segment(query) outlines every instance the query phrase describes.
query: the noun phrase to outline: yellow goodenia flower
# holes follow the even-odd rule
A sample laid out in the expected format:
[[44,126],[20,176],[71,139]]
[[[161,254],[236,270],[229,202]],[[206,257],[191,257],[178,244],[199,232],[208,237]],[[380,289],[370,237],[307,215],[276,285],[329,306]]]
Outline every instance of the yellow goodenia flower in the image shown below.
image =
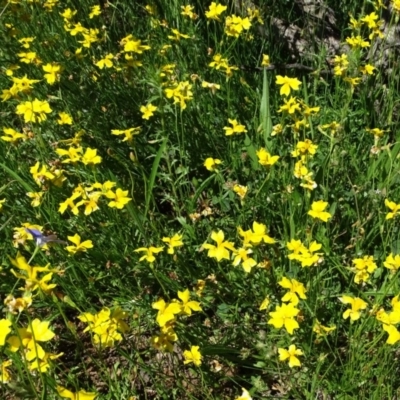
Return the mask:
[[112,53],[108,53],[104,58],[95,63],[95,64],[99,69],[108,68],[112,68],[114,64],[113,65],[113,60],[114,56]]
[[248,256],[254,252],[251,249],[247,248],[241,248],[239,249],[238,249],[233,252],[235,257],[233,261],[233,266],[237,266],[241,264],[243,268],[246,273],[250,273],[252,268],[257,265],[257,262],[252,258]]
[[205,14],[208,19],[212,19],[220,21],[219,17],[227,8],[228,7],[221,4],[217,4],[214,2],[212,2],[209,7],[208,11],[205,12]]
[[183,303],[178,303],[181,307],[181,313],[185,315],[191,315],[193,310],[194,311],[202,311],[202,309],[199,302],[191,300],[190,299],[190,293],[188,289],[184,290],[186,291],[178,291],[178,297],[181,301]]
[[216,159],[209,157],[204,162],[204,164],[203,164],[206,169],[211,172],[218,171],[217,166],[220,164],[222,164],[222,162],[220,159]]
[[158,110],[156,109],[158,108],[150,103],[148,105],[139,107],[141,112],[142,112],[142,118],[147,120],[152,116],[154,115],[154,111]]
[[301,83],[297,78],[290,78],[286,76],[282,76],[278,75],[276,77],[276,84],[278,85],[282,85],[280,91],[280,95],[289,96],[291,90],[298,90]]
[[317,201],[314,201],[311,206],[311,210],[308,211],[308,215],[309,215],[314,218],[322,220],[323,222],[327,222],[332,216],[329,212],[324,211],[328,205],[328,203],[321,200]]
[[42,198],[44,194],[43,190],[42,192],[27,192],[26,195],[32,199],[31,203],[32,207],[39,207],[42,202]]
[[68,390],[64,387],[60,386],[57,386],[57,390],[59,395],[62,397],[67,398],[71,400],[94,400],[98,394],[94,392],[87,392],[83,389],[77,392],[73,392]]
[[46,353],[38,342],[44,342],[49,341],[56,335],[49,328],[50,321],[41,321],[36,318],[30,324],[27,328],[18,328],[18,335],[9,337],[7,342],[10,346],[10,351],[15,352],[22,347],[26,350],[26,358],[29,362],[35,359],[43,359]]
[[226,136],[230,136],[234,134],[237,134],[246,133],[247,131],[244,125],[239,124],[236,119],[228,119],[228,122],[233,126],[231,127],[224,127],[225,133]]
[[10,382],[11,378],[11,375],[7,368],[12,365],[12,360],[7,360],[0,363],[0,383],[3,384]]
[[181,313],[182,309],[181,305],[178,302],[174,301],[168,304],[162,298],[152,304],[152,308],[158,310],[158,313],[156,319],[157,322],[161,328],[166,326],[167,323],[170,323],[175,320],[175,315]]
[[57,115],[59,115],[59,119],[57,121],[58,124],[61,125],[72,125],[73,121],[71,115],[65,112],[61,112]]
[[198,15],[194,13],[194,7],[190,5],[185,5],[187,6],[181,6],[182,12],[181,10],[181,15],[187,16],[188,17],[193,20],[197,19],[198,17]]
[[4,141],[12,143],[14,145],[16,145],[17,144],[19,140],[25,140],[27,139],[27,135],[26,134],[22,134],[18,132],[11,128],[3,128],[3,131],[6,136],[1,136],[0,138]]
[[93,248],[93,244],[91,240],[88,240],[81,242],[81,237],[77,234],[73,235],[75,236],[67,236],[68,240],[74,244],[75,245],[66,246],[66,250],[70,253],[75,254],[79,252],[85,252],[89,249]]
[[89,18],[92,19],[96,16],[100,15],[101,13],[101,9],[99,5],[94,5],[96,6],[92,6],[90,10],[91,10],[89,14]]
[[391,219],[393,219],[396,215],[400,214],[400,204],[396,204],[396,203],[387,199],[385,199],[385,205],[392,211],[386,214],[386,220]]
[[387,257],[384,263],[384,266],[394,272],[400,269],[400,256],[399,254],[395,255],[392,253],[390,253]]
[[352,305],[351,306],[351,308],[346,310],[343,314],[343,318],[346,319],[350,317],[351,321],[354,321],[359,319],[361,315],[360,310],[363,310],[367,308],[367,304],[365,301],[358,297],[354,298],[350,296],[345,295],[338,299],[343,303]]
[[190,350],[186,350],[183,352],[184,360],[185,358],[184,364],[187,364],[192,363],[196,366],[200,366],[201,364],[202,356],[199,350],[199,346],[191,346]]
[[24,120],[26,123],[31,122],[35,123],[35,121],[39,123],[47,119],[46,114],[53,112],[48,102],[46,101],[41,101],[37,99],[32,100],[34,101],[27,101],[23,102],[17,106],[16,110],[16,114],[24,116]]
[[270,59],[269,55],[264,54],[263,53],[262,58],[261,66],[265,67],[269,67],[270,65]]
[[134,252],[143,252],[147,253],[143,255],[139,260],[140,261],[145,260],[149,262],[149,263],[153,263],[155,260],[155,256],[153,255],[163,251],[163,247],[155,247],[151,246],[148,248],[144,247],[140,248],[134,250]]
[[114,129],[116,130],[111,130],[111,134],[116,135],[125,135],[125,137],[122,141],[124,142],[125,141],[131,142],[133,140],[133,136],[136,135],[138,135],[140,133],[141,127],[133,127],[135,128],[124,129],[126,130],[122,130]]
[[250,394],[246,389],[242,388],[242,395],[235,398],[235,400],[252,400],[252,396],[251,398]]
[[1,319],[0,322],[0,346],[4,346],[6,337],[11,332],[11,328],[12,322],[7,319]]
[[279,159],[281,157],[277,156],[273,156],[264,148],[260,148],[256,153],[259,163],[264,166],[271,166],[275,164]]
[[88,165],[95,165],[101,163],[102,159],[102,157],[98,155],[97,154],[97,149],[87,148],[84,155],[83,155],[81,160],[83,164]]
[[242,200],[243,201],[247,193],[248,189],[248,187],[243,185],[235,184],[232,189],[239,197],[241,201]]
[[61,162],[64,163],[75,163],[81,160],[82,155],[81,154],[83,150],[82,147],[72,147],[72,146],[67,149],[64,149],[58,148],[55,150],[58,155],[62,157],[64,156],[68,157]]
[[272,325],[278,329],[284,327],[291,336],[294,330],[299,328],[298,322],[294,319],[298,314],[301,311],[295,307],[292,303],[288,304],[282,304],[282,306],[277,305],[275,311],[270,312],[271,319],[267,323]]
[[175,247],[179,247],[183,246],[182,237],[184,237],[180,234],[176,234],[172,237],[163,237],[162,240],[163,242],[167,243],[169,247],[168,248],[167,253],[170,254],[174,254],[175,252]]
[[123,189],[117,188],[115,193],[111,191],[111,190],[106,193],[106,197],[110,199],[112,199],[108,204],[109,207],[114,208],[123,209],[126,204],[132,200],[132,198],[127,197],[128,193],[128,190],[125,191],[121,190]]
[[300,360],[295,356],[300,356],[304,354],[301,349],[297,349],[295,345],[290,345],[288,349],[288,350],[281,348],[278,349],[279,355],[279,360],[282,361],[289,360],[289,367],[292,368],[296,366],[297,367],[301,366]]
[[242,18],[238,16],[234,15],[226,17],[225,24],[225,32],[228,36],[239,37],[239,36],[243,30],[249,30],[251,26],[251,23],[249,18],[248,17]]
[[44,79],[45,78],[48,84],[53,85],[58,79],[59,81],[59,75],[61,70],[61,66],[53,63],[49,63],[43,66],[42,65],[43,71],[47,73],[45,74],[44,75]]
[[203,247],[208,250],[208,257],[216,258],[218,262],[224,259],[230,260],[230,255],[229,251],[235,251],[233,243],[228,241],[224,241],[224,233],[221,229],[217,232],[212,231],[211,235],[211,239],[215,241],[217,244],[216,246],[208,243],[204,244]]
[[287,277],[283,277],[278,283],[280,286],[284,288],[290,290],[281,298],[282,302],[289,302],[293,304],[295,307],[299,302],[299,296],[302,300],[307,298],[305,294],[306,290],[303,284],[294,279],[288,279]]

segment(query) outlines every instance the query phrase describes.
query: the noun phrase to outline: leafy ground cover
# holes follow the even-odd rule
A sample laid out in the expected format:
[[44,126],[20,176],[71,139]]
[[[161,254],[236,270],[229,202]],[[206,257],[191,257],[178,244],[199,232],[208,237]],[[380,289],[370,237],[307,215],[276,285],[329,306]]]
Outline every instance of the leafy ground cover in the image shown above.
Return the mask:
[[[391,399],[399,397],[400,289],[398,279],[400,264],[399,216],[400,212],[399,67],[393,42],[400,13],[399,1],[347,2],[330,31],[338,46],[324,45],[325,28],[298,10],[300,2],[183,2],[11,0],[0,3],[1,61],[0,220],[1,240],[0,393],[4,399],[237,399]],[[312,24],[316,36],[305,35],[303,50],[294,56],[277,27],[280,20],[307,33]],[[330,10],[340,7],[332,0]]]

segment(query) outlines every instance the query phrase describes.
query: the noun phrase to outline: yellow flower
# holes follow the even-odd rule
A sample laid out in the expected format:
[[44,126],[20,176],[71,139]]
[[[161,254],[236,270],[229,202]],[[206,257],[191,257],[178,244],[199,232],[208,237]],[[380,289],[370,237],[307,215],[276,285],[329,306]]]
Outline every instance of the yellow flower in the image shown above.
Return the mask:
[[33,37],[25,37],[20,39],[19,38],[18,42],[21,43],[22,47],[26,48],[26,49],[30,48],[30,43],[32,43],[33,42],[35,38]]
[[370,43],[369,42],[364,40],[360,35],[356,35],[358,36],[353,36],[346,38],[346,42],[353,48],[355,48],[362,47],[360,48],[370,47]]
[[327,327],[322,325],[318,320],[316,320],[313,328],[313,332],[315,332],[318,338],[319,337],[324,336],[328,334],[330,332],[336,329],[336,326]]
[[235,118],[235,120],[229,119],[228,118],[228,122],[233,126],[231,127],[226,127],[222,128],[225,130],[225,135],[228,136],[235,134],[238,134],[247,132],[247,131],[244,125],[239,124]]
[[338,299],[345,304],[350,304],[351,308],[346,310],[343,314],[343,318],[346,319],[350,317],[351,321],[354,321],[359,319],[361,315],[359,310],[363,310],[367,308],[367,303],[363,300],[362,299],[357,297],[355,298],[348,296],[344,296]]
[[232,190],[238,195],[241,200],[243,200],[247,193],[248,189],[248,187],[243,185],[235,184]]
[[71,19],[75,16],[77,12],[76,10],[74,11],[69,8],[67,8],[61,13],[59,14],[65,19],[63,20],[67,20],[67,21]]
[[294,279],[289,279],[285,277],[283,277],[278,283],[280,286],[284,288],[290,290],[281,298],[282,302],[289,302],[293,304],[295,307],[299,302],[299,296],[302,300],[307,298],[305,294],[306,290],[303,284]]
[[393,272],[398,270],[399,268],[400,270],[400,256],[399,254],[395,255],[394,256],[391,252],[387,257],[384,263],[384,266],[389,269],[393,271]]
[[6,136],[1,136],[1,139],[4,141],[12,143],[14,145],[16,145],[19,140],[25,140],[27,139],[27,135],[26,134],[22,134],[18,132],[11,128],[3,128],[3,132],[4,132]]
[[116,130],[111,130],[111,134],[116,135],[125,135],[125,137],[122,141],[124,142],[125,141],[131,142],[133,138],[134,135],[138,135],[140,133],[141,127],[133,127],[135,128],[131,128],[124,130],[120,130],[114,129]]
[[168,35],[167,37],[171,40],[179,41],[180,39],[181,38],[188,39],[191,37],[188,35],[180,33],[177,29],[173,29],[171,30],[174,35]]
[[251,26],[251,23],[249,18],[248,17],[244,18],[234,15],[226,17],[225,24],[225,32],[228,36],[239,37],[240,33],[244,30],[249,30]]
[[182,11],[181,14],[182,15],[186,16],[193,20],[197,19],[198,15],[193,12],[194,8],[194,7],[190,5],[185,5],[187,6],[181,6]]
[[360,68],[360,72],[361,71],[363,75],[373,75],[376,68],[372,65],[370,64],[366,64],[366,65]]
[[168,244],[169,247],[167,251],[168,254],[173,254],[175,253],[174,248],[183,246],[182,238],[183,236],[179,234],[176,234],[172,237],[166,237],[162,238],[162,241]]
[[299,356],[303,355],[303,354],[302,350],[298,349],[297,349],[295,345],[290,345],[288,349],[288,350],[281,348],[278,349],[279,355],[279,360],[282,361],[289,359],[289,367],[292,368],[296,366],[297,367],[301,366],[300,360],[295,356]]
[[366,128],[366,131],[372,134],[376,137],[378,138],[383,136],[386,131],[379,128],[375,128],[369,129],[371,128]]
[[101,163],[102,159],[101,157],[97,155],[97,149],[95,149],[87,148],[84,155],[82,156],[82,160],[80,161],[86,165],[93,165]]
[[246,389],[242,388],[242,395],[235,398],[235,400],[252,400],[252,398],[249,393]]
[[20,115],[23,114],[25,122],[41,122],[47,119],[46,114],[53,112],[48,102],[46,101],[41,101],[36,99],[32,101],[27,101],[23,102],[17,106],[16,113]]
[[389,335],[387,340],[386,343],[392,345],[396,343],[400,340],[400,333],[397,328],[393,325],[391,325],[383,324],[382,326],[383,330],[387,332]]
[[61,112],[57,115],[59,115],[60,119],[57,120],[57,123],[60,125],[69,124],[67,125],[72,125],[73,121],[72,116],[65,112]]
[[219,84],[211,83],[210,83],[206,81],[202,81],[202,87],[210,89],[213,94],[215,94],[216,90],[219,90],[221,86]]
[[141,112],[143,113],[142,118],[147,120],[152,116],[154,115],[154,111],[158,110],[157,109],[157,107],[152,105],[150,102],[148,105],[139,107]]
[[175,315],[179,314],[182,310],[181,306],[178,302],[174,301],[168,304],[162,298],[152,304],[152,308],[158,310],[158,312],[156,320],[161,328],[165,327],[168,322],[170,327],[171,321],[175,321]]
[[36,64],[40,64],[41,62],[41,60],[40,60],[35,52],[22,52],[17,54],[20,59],[21,62],[28,64],[34,63]]
[[307,139],[304,141],[299,141],[296,146],[296,150],[292,151],[291,154],[293,157],[297,157],[307,155],[314,156],[318,147],[318,146],[313,144],[312,140]]
[[123,209],[126,204],[133,199],[127,197],[128,193],[128,190],[124,191],[122,189],[118,188],[117,188],[115,193],[111,191],[111,190],[106,193],[106,197],[110,199],[112,199],[108,204],[109,207],[114,208]]
[[241,248],[239,249],[235,249],[233,253],[235,256],[233,263],[232,262],[233,266],[237,266],[241,264],[243,268],[246,273],[250,273],[252,268],[257,265],[257,262],[252,258],[248,256],[254,252],[250,249],[246,248]]
[[89,14],[89,18],[91,19],[101,14],[101,10],[99,5],[96,5],[91,7],[91,12]]
[[272,325],[278,329],[284,327],[291,336],[294,330],[299,328],[298,322],[294,319],[298,314],[301,311],[295,307],[292,303],[288,304],[282,304],[282,306],[276,306],[275,311],[269,313],[271,319],[267,323]]
[[220,164],[222,164],[222,162],[220,159],[216,159],[209,157],[204,162],[204,164],[203,164],[206,169],[211,172],[218,171],[217,166]]
[[213,1],[209,7],[208,11],[205,12],[206,17],[209,19],[219,20],[219,15],[223,13],[227,8],[227,6],[224,6],[220,4],[217,4],[214,2]]
[[265,310],[267,309],[270,303],[270,300],[268,296],[266,297],[265,297],[261,304],[259,308],[260,311]]
[[199,350],[199,346],[191,346],[191,350],[186,350],[182,353],[185,359],[184,364],[194,363],[195,366],[200,366],[201,362],[202,356]]
[[285,97],[284,102],[285,104],[281,106],[278,110],[278,112],[286,111],[290,114],[291,114],[295,113],[296,109],[298,111],[300,111],[300,103],[298,103],[295,97],[290,97],[290,99],[288,101]]
[[270,65],[270,59],[269,55],[264,54],[263,53],[262,58],[261,66],[265,67],[269,67]]
[[113,61],[114,56],[112,53],[108,53],[104,58],[100,60],[96,63],[95,64],[99,69],[103,69],[104,67],[109,68],[113,67]]
[[186,109],[186,101],[188,101],[192,99],[193,98],[193,94],[191,90],[193,86],[188,82],[190,81],[182,81],[184,82],[180,82],[176,83],[173,87],[165,89],[165,93],[167,98],[173,98],[174,100],[174,104],[178,104],[179,103],[182,110]]
[[83,242],[81,242],[81,237],[77,234],[73,235],[75,236],[67,236],[68,240],[74,244],[75,245],[66,246],[66,250],[70,253],[75,254],[79,252],[85,252],[89,249],[93,248],[93,244],[91,240],[87,240]]
[[39,171],[40,164],[39,160],[35,165],[30,168],[30,172],[33,178],[38,185],[41,186],[45,181],[50,180],[50,181],[54,179],[55,175],[47,169],[47,166],[43,165],[42,166],[40,170]]
[[215,241],[217,244],[216,246],[211,244],[204,244],[203,247],[208,250],[208,257],[212,257],[216,258],[218,262],[224,259],[230,260],[230,255],[229,250],[234,251],[235,249],[233,243],[228,241],[224,241],[224,233],[221,229],[217,232],[212,231],[211,235],[211,239]]
[[400,214],[400,204],[396,204],[396,203],[387,199],[385,199],[385,205],[392,211],[386,214],[386,220],[394,218],[397,214]]
[[63,202],[59,204],[59,210],[58,210],[62,215],[69,207],[74,215],[78,215],[79,214],[79,210],[77,206],[73,201],[80,197],[80,194],[78,193],[74,193],[71,197],[67,199]]
[[185,315],[191,315],[193,310],[194,311],[202,311],[202,309],[199,302],[195,301],[190,301],[190,293],[188,289],[187,288],[184,292],[178,291],[178,297],[181,301],[182,303],[180,304],[181,308],[181,313]]
[[277,156],[273,156],[264,148],[260,148],[256,153],[259,163],[264,166],[271,166],[275,164],[279,159],[281,157]]
[[298,90],[301,83],[297,78],[290,78],[286,76],[282,77],[284,76],[277,75],[276,78],[276,84],[278,85],[282,85],[281,89],[280,90],[280,95],[284,95],[287,96],[290,94],[291,90]]
[[49,341],[56,335],[49,328],[50,321],[41,321],[36,318],[30,324],[27,329],[23,328],[18,329],[18,335],[9,337],[7,341],[10,346],[10,350],[15,353],[19,348],[23,347],[26,352],[25,358],[29,361],[36,359],[34,358],[43,359],[46,353],[38,342],[44,342]]
[[53,63],[49,63],[41,67],[47,73],[45,74],[44,75],[44,79],[45,78],[48,84],[53,85],[58,79],[59,81],[59,74],[61,70],[61,66]]
[[0,346],[4,346],[6,337],[11,332],[11,328],[12,322],[7,319],[1,319],[0,322]]
[[61,162],[64,163],[73,163],[77,162],[81,160],[82,147],[78,146],[80,147],[70,147],[66,150],[67,149],[60,149],[58,148],[54,151],[60,156],[64,156],[68,157]]
[[159,253],[163,251],[163,247],[155,247],[151,246],[148,248],[147,248],[144,247],[133,250],[136,252],[143,252],[147,253],[143,255],[139,260],[140,261],[145,260],[149,262],[149,263],[153,263],[155,260],[155,258],[153,254],[155,254]]
[[57,390],[59,395],[62,397],[67,398],[71,400],[94,400],[97,395],[97,393],[93,392],[87,392],[83,389],[77,392],[72,392],[61,386],[57,386]]
[[28,192],[27,195],[29,197],[32,199],[31,204],[33,207],[37,207],[40,206],[44,192]]
[[3,361],[0,365],[0,383],[3,384],[10,382],[11,378],[11,375],[7,368],[7,367],[11,366],[12,362],[12,360],[6,360],[8,361]]
[[327,222],[332,216],[329,212],[324,211],[328,205],[328,203],[321,200],[319,201],[314,201],[311,206],[311,210],[307,212],[311,217],[319,219],[323,221],[323,222]]
[[165,326],[161,328],[161,332],[158,336],[156,335],[151,338],[151,345],[156,349],[160,351],[167,352],[172,352],[174,347],[173,342],[175,342],[179,339],[177,335],[171,326]]

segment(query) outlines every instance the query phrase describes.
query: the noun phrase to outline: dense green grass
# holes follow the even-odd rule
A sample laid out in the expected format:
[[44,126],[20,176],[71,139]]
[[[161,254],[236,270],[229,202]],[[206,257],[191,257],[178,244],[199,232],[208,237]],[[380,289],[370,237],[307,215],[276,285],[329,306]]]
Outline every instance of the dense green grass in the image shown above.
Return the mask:
[[[1,213],[1,301],[5,303],[0,320],[0,338],[2,367],[12,362],[0,376],[0,396],[7,399],[60,399],[63,387],[74,393],[83,390],[94,395],[68,395],[77,399],[173,399],[247,399],[243,387],[252,398],[323,399],[391,399],[399,397],[398,332],[400,309],[395,297],[400,293],[398,278],[399,258],[392,271],[383,264],[400,253],[398,214],[400,170],[398,63],[394,51],[384,51],[386,40],[375,37],[397,23],[398,15],[370,2],[327,2],[337,13],[334,27],[305,13],[297,3],[266,1],[242,6],[228,1],[218,20],[206,18],[211,2],[191,1],[196,18],[181,14],[186,3],[178,0],[146,3],[120,0],[100,2],[99,15],[89,16],[96,1],[24,1],[1,2],[0,86],[2,91],[1,130],[11,128],[25,136],[14,143],[0,139]],[[299,327],[292,332],[271,324],[277,307],[286,302],[282,278],[295,279],[304,285],[295,317],[288,320]],[[299,27],[311,53],[294,54],[276,30],[277,18]],[[31,236],[17,243],[18,231],[26,236],[25,224],[35,225],[45,235],[55,234],[65,242],[38,247]],[[82,204],[76,214],[69,207],[62,214],[59,207],[78,187],[85,188],[74,204],[92,197],[99,209],[92,212]],[[81,147],[80,160],[88,148],[97,150],[101,163],[69,162],[58,150]],[[51,110],[43,121],[32,122],[21,106],[36,99],[47,102]],[[235,37],[225,33],[227,16],[249,17],[250,26]],[[366,306],[354,320],[344,317],[346,296],[363,299]],[[229,257],[216,260],[210,248],[218,232],[223,231]],[[279,357],[291,344],[301,349],[300,366],[291,366]],[[303,247],[300,258],[287,247],[298,239],[308,248],[314,241],[321,245],[314,259]],[[332,54],[316,41],[331,29],[341,49]],[[98,40],[83,48],[84,33],[72,34],[78,23],[88,29],[98,29]],[[258,265],[247,269],[234,265],[239,248]],[[365,41],[374,32],[371,47],[348,46],[346,38],[360,35]],[[326,222],[309,214],[318,201],[326,201]],[[17,77],[35,80],[28,89],[8,92]],[[280,158],[270,166],[261,165],[258,155],[261,148]],[[165,238],[180,234],[184,243],[169,254]],[[257,228],[262,223],[270,239],[247,232],[250,242],[243,243],[242,232]],[[346,54],[348,63],[342,74],[335,74],[334,57]],[[192,346],[199,346],[201,364],[184,363]],[[38,161],[54,174],[36,179],[31,170]],[[292,78],[290,96],[280,94],[279,76]],[[296,97],[299,109],[292,114],[280,109],[291,96]],[[76,234],[92,243],[76,252],[70,239]],[[210,66],[217,54],[226,59],[232,71]],[[187,82],[185,98],[167,93],[180,82]],[[39,372],[31,370],[36,360],[46,361],[50,354],[59,355]],[[152,262],[141,258],[148,247],[163,247]],[[36,277],[23,279],[29,269],[22,256],[31,267],[49,266]],[[365,18],[373,12],[386,23],[372,29]],[[103,337],[89,321],[102,311]],[[112,207],[117,187],[126,192],[120,208]],[[27,193],[43,191],[41,204],[34,208]],[[162,347],[159,335],[163,325],[173,340]],[[215,170],[208,170],[203,164],[208,157],[222,161]],[[158,108],[145,120],[140,108],[150,103]],[[226,136],[233,119],[246,131]],[[128,34],[136,41],[137,52],[125,51]],[[318,320],[324,326],[336,328],[320,336],[315,328]],[[72,124],[58,124],[61,111],[72,116]],[[36,52],[33,62],[23,63],[21,52]],[[116,131],[137,128],[131,141]],[[298,178],[300,158],[311,175]],[[349,13],[362,23],[359,29],[349,26]],[[235,184],[248,187],[243,199],[235,192]],[[61,67],[52,77],[45,77],[53,62]],[[97,63],[112,53],[110,68]],[[376,67],[372,74],[361,73],[367,63]],[[126,53],[142,65],[129,66]],[[173,28],[188,37],[174,40]],[[218,89],[202,87],[203,81],[219,85]],[[269,55],[271,66],[262,66],[263,55]],[[21,298],[32,295],[32,305],[24,304]],[[35,38],[24,48],[20,38]],[[68,22],[66,8],[77,11]],[[115,187],[91,186],[114,181]],[[370,255],[375,263],[356,261]],[[346,78],[360,78],[354,88]],[[275,135],[276,125],[282,124],[283,133]],[[189,290],[191,303],[182,308]],[[303,158],[291,152],[304,148]],[[54,179],[62,168],[65,179]],[[307,115],[307,107],[320,107]],[[50,281],[41,279],[50,272]],[[337,129],[327,127],[335,121]]]

